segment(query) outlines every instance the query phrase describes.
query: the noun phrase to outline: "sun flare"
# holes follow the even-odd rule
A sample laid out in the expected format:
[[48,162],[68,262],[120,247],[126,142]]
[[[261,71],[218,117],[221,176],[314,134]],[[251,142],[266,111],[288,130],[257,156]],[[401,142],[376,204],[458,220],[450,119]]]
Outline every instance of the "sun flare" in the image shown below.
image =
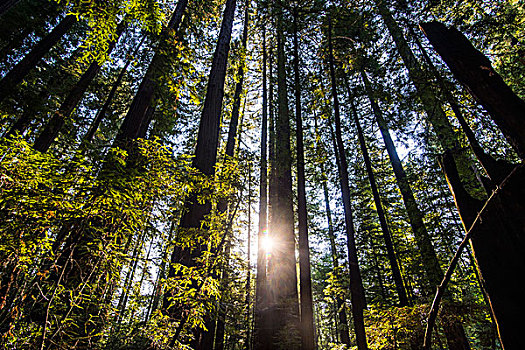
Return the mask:
[[274,245],[273,239],[271,238],[266,234],[263,238],[262,241],[262,246],[264,250],[266,253],[270,253],[271,252]]

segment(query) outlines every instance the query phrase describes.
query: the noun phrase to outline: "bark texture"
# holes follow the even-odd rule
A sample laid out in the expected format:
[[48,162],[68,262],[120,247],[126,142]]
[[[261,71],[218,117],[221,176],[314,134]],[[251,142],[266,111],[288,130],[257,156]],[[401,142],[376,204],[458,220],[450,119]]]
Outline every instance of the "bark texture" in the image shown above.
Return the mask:
[[492,313],[496,322],[499,335],[504,349],[520,349],[525,348],[525,341],[520,327],[515,326],[522,323],[522,312],[525,308],[525,301],[523,297],[525,290],[525,286],[517,276],[523,276],[525,272],[525,215],[525,190],[523,186],[525,179],[525,171],[523,165],[519,165],[500,185],[497,191],[484,203],[470,197],[461,184],[458,172],[450,155],[445,154],[442,164],[446,172],[448,182],[453,194],[466,230],[473,231],[471,240],[474,256],[488,296]]
[[[387,252],[387,254],[395,284],[400,306],[407,306],[409,302],[398,262],[397,255],[392,241],[391,232],[386,217],[375,178],[370,157],[357,111],[354,105],[353,101],[350,102],[357,131],[359,142],[365,165],[376,209],[380,223],[383,238]],[[349,91],[348,91],[350,100],[352,98]]]
[[[82,99],[90,84],[98,74],[102,66],[98,61],[94,61],[89,66],[69,92],[57,111],[53,115],[44,128],[44,129],[36,139],[33,147],[40,152],[46,152],[61,131],[67,119],[69,119],[74,110],[75,110]],[[116,40],[110,42],[106,53],[108,57],[115,47],[125,28],[125,25],[122,21],[117,27]]]
[[263,81],[262,102],[261,148],[260,169],[260,182],[259,187],[260,191],[259,214],[259,225],[258,234],[256,290],[254,336],[254,349],[269,349],[264,346],[267,337],[267,314],[266,309],[268,301],[268,296],[266,272],[266,254],[264,245],[264,241],[268,232],[268,159],[267,149],[268,123],[268,100],[267,77],[267,64],[266,33],[263,27],[263,58],[262,77]]
[[454,27],[447,28],[444,24],[435,21],[421,24],[424,33],[458,80],[465,85],[473,97],[484,107],[501,130],[509,142],[516,150],[522,159],[525,157],[525,102],[516,95],[493,68],[489,59],[475,48],[465,36]]
[[12,91],[22,82],[27,75],[40,61],[49,51],[52,47],[56,45],[60,40],[71,28],[76,22],[76,17],[73,15],[68,15],[59,22],[50,33],[37,43],[26,56],[11,69],[0,81],[0,102],[7,98]]
[[[150,123],[145,121],[147,109],[149,108],[153,101],[159,78],[169,69],[169,60],[163,51],[168,50],[169,34],[178,30],[189,0],[179,0],[170,20],[167,27],[164,29],[160,40],[159,47],[151,61],[135,96],[120,128],[115,141],[118,144],[123,144],[130,140],[136,138],[143,123]],[[222,97],[220,102],[222,106]],[[216,50],[215,56],[218,54]]]
[[296,6],[294,9],[293,37],[294,49],[294,62],[293,66],[294,72],[296,132],[297,174],[297,196],[298,228],[298,236],[300,284],[300,305],[301,327],[301,350],[313,350],[315,346],[313,310],[313,303],[311,283],[310,258],[310,253],[308,237],[308,224],[307,215],[305,168],[302,113],[301,96],[301,86],[299,62],[300,60],[299,54],[298,19],[299,14]]
[[300,349],[299,307],[298,300],[295,248],[293,201],[292,180],[291,172],[292,162],[290,144],[290,125],[288,105],[286,74],[286,55],[284,41],[284,25],[281,11],[277,16],[277,71],[278,111],[275,123],[275,165],[271,167],[273,175],[271,179],[274,183],[276,195],[271,207],[271,225],[270,238],[274,241],[267,276],[270,295],[270,334],[274,349]]
[[349,181],[348,176],[348,166],[342,136],[340,114],[340,108],[335,71],[335,65],[333,53],[332,37],[331,30],[332,32],[331,18],[329,18],[328,40],[329,52],[329,63],[333,102],[337,151],[339,155],[339,177],[341,188],[345,217],[350,278],[350,288],[352,307],[352,312],[358,350],[367,350],[367,344],[363,312],[366,307],[366,302],[357,253],[355,238],[355,232],[351,205]]

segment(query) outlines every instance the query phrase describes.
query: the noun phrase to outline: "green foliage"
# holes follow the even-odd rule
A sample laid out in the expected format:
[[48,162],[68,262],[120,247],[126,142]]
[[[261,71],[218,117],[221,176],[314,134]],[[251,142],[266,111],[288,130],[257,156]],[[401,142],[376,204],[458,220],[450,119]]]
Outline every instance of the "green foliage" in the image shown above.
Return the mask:
[[79,0],[54,0],[66,8],[68,12],[80,19],[85,19],[90,29],[89,33],[82,45],[85,50],[82,60],[87,61],[96,60],[101,63],[107,59],[107,49],[110,42],[116,40],[117,24],[122,20],[131,23],[138,23],[141,28],[152,33],[159,34],[162,27],[163,14],[157,0],[132,0],[102,1],[91,0],[87,1]]
[[[104,342],[118,323],[101,332],[97,325],[101,322],[112,324],[112,319],[122,312],[110,304],[119,282],[122,268],[129,265],[136,257],[130,255],[128,247],[154,238],[156,230],[147,229],[173,219],[188,193],[199,190],[199,201],[217,200],[217,190],[231,193],[223,178],[207,179],[190,168],[190,157],[174,159],[166,148],[155,142],[142,140],[137,143],[139,166],[131,169],[126,166],[129,159],[125,151],[114,149],[106,161],[112,163],[111,170],[95,176],[92,168],[81,156],[66,162],[51,155],[34,151],[26,142],[19,138],[1,142],[0,151],[3,155],[0,165],[2,169],[0,207],[4,219],[0,227],[0,253],[2,257],[2,278],[14,280],[6,294],[7,307],[2,310],[6,318],[2,326],[10,329],[3,341],[16,347],[28,342],[58,343],[78,341],[85,337],[91,342]],[[169,302],[173,305],[183,305],[189,314],[185,335],[192,329],[204,327],[203,318],[219,298],[218,281],[209,273],[216,262],[214,251],[223,234],[224,218],[211,215],[207,225],[208,229],[193,231],[186,244],[193,246],[198,242],[208,242],[208,247],[193,268],[175,263],[176,277],[160,280],[163,290],[170,293]],[[131,321],[139,327],[132,333],[132,343],[138,335],[160,344],[168,339],[173,326],[158,328],[166,322],[167,315],[155,310],[147,323]],[[80,237],[72,254],[85,271],[77,271],[62,260],[73,237]],[[219,173],[233,179],[234,167],[223,167]],[[31,319],[20,318],[22,308],[31,313]],[[43,316],[46,325],[43,329],[37,325]],[[79,284],[74,283],[79,273],[84,276]],[[21,328],[18,322],[22,322],[27,325]],[[136,234],[145,231],[147,236]]]

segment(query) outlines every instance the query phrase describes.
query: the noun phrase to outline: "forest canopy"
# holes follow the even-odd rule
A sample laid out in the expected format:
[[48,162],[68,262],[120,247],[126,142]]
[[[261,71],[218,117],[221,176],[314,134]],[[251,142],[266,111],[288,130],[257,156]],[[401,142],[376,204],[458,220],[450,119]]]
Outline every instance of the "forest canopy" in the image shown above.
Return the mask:
[[521,333],[525,304],[525,202],[525,3],[513,0],[372,1],[190,0],[3,0],[0,9],[0,349],[85,349],[308,350],[525,349],[525,338]]

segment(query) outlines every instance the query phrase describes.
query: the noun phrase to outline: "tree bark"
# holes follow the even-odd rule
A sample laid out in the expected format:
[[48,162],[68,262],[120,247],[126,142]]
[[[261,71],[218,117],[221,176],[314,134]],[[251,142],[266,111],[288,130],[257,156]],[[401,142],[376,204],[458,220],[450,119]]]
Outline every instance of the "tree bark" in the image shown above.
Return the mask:
[[[238,75],[240,80],[236,83],[233,101],[233,105],[228,132],[225,154],[227,159],[234,157],[238,131],[240,108],[243,89],[244,71],[245,60],[239,68]],[[225,302],[221,302],[216,324],[215,347],[216,350],[222,350],[224,347],[224,339],[225,323],[227,312],[227,306]],[[242,38],[242,56],[246,48],[248,35],[249,3],[246,1],[244,21],[244,26]],[[228,240],[225,258],[225,267],[221,279],[222,283],[228,283],[228,274],[227,267],[229,260],[229,253],[231,246],[231,240]],[[213,344],[213,338],[205,335],[215,329],[215,324],[205,332],[204,340],[208,339],[208,342],[204,341],[199,345],[203,350],[212,348]],[[221,214],[226,212],[228,205],[227,201],[223,199],[218,203],[218,210]],[[227,292],[227,286],[224,286],[224,292]]]
[[407,24],[409,31],[421,53],[425,61],[438,83],[445,99],[450,106],[453,112],[468,140],[471,148],[473,152],[486,172],[490,179],[490,184],[486,188],[492,189],[499,183],[509,174],[513,167],[510,163],[502,160],[496,160],[490,155],[485,152],[477,140],[475,135],[466,120],[456,99],[452,94],[449,87],[450,83],[446,79],[442,77],[430,58],[422,44],[411,26]]
[[286,74],[286,61],[284,29],[282,5],[279,1],[277,19],[277,77],[278,99],[278,111],[275,123],[275,165],[272,170],[273,175],[271,179],[274,183],[277,195],[271,209],[271,226],[270,237],[273,243],[269,268],[267,273],[270,291],[273,296],[270,306],[271,328],[271,340],[275,349],[300,349],[299,307],[298,303],[297,280],[295,250],[293,199],[291,167],[290,131]]
[[[67,119],[69,119],[71,115],[82,99],[90,84],[98,74],[102,66],[99,62],[95,60],[91,63],[87,69],[82,75],[78,81],[69,92],[59,108],[53,115],[35,141],[33,147],[40,152],[46,152],[61,131]],[[109,56],[115,47],[126,26],[124,22],[120,22],[117,27],[116,38],[115,40],[110,42],[106,54]]]
[[11,94],[18,84],[22,82],[27,75],[40,61],[49,51],[52,47],[56,45],[61,38],[67,33],[76,22],[76,17],[73,15],[66,15],[52,31],[35,45],[28,54],[9,71],[0,81],[0,103]]
[[[427,81],[431,80],[430,76],[420,65],[404,37],[401,29],[392,16],[388,8],[386,0],[375,0],[376,4],[380,14],[388,30],[394,41],[398,51],[407,69],[409,77],[415,87],[424,109],[428,120],[431,124],[440,144],[444,151],[450,151],[454,158],[457,167],[461,175],[461,180],[467,190],[472,195],[477,198],[486,198],[486,193],[480,185],[472,168],[472,161],[466,149],[462,148],[459,141],[459,135],[455,133],[451,123],[442,108],[441,103]],[[436,281],[442,281],[439,277]]]
[[[145,121],[147,109],[151,105],[155,95],[159,79],[168,67],[168,59],[163,52],[169,49],[169,34],[178,30],[188,2],[188,0],[179,0],[169,22],[167,27],[163,30],[159,44],[159,48],[155,53],[142,80],[137,92],[135,96],[120,128],[115,141],[118,145],[127,143],[128,141],[136,138],[142,125]],[[222,106],[222,97],[220,103]],[[222,85],[219,89],[223,89]]]
[[434,21],[421,24],[424,33],[458,80],[465,85],[471,94],[487,111],[509,142],[516,150],[521,158],[525,158],[525,101],[519,98],[492,67],[490,60],[475,48],[466,37],[455,28],[447,28],[444,24]]
[[[234,16],[236,4],[236,0],[227,0],[225,6],[221,28],[209,75],[207,92],[201,117],[193,166],[205,175],[212,176],[216,162],[219,137],[219,131],[224,91],[224,84]],[[197,194],[190,195],[185,204],[186,209],[178,229],[185,229],[200,228],[202,219],[212,210],[210,201],[201,204],[196,201]],[[187,266],[191,266],[195,264],[194,258],[200,255],[200,249],[195,249],[191,251],[176,246],[171,258],[172,263],[181,263]],[[167,277],[175,277],[176,271],[172,266]]]
[[525,341],[520,328],[515,325],[520,324],[525,303],[523,296],[525,289],[519,277],[525,273],[525,229],[525,218],[522,214],[525,210],[525,191],[522,184],[525,180],[525,171],[522,165],[517,166],[498,188],[485,204],[469,196],[459,181],[459,174],[449,154],[445,154],[441,163],[445,169],[449,186],[452,190],[466,231],[471,231],[471,242],[475,259],[486,289],[490,304],[491,311],[494,317],[503,348],[508,349],[521,349],[525,347]]
[[[440,266],[438,259],[430,238],[423,221],[423,215],[419,209],[405,172],[396,150],[395,146],[391,138],[387,124],[377,103],[374,97],[371,85],[364,71],[360,71],[365,87],[368,96],[388,153],[405,206],[414,235],[420,252],[428,283],[425,289],[425,293],[429,294],[435,286],[439,286],[442,281],[437,281],[444,276],[443,271]],[[444,329],[448,344],[451,349],[469,349],[470,347],[462,326],[455,318],[448,319],[444,317]],[[447,298],[451,297],[447,292]]]
[[294,57],[294,62],[293,66],[294,72],[295,96],[296,138],[297,166],[297,196],[298,228],[299,264],[300,276],[300,304],[301,326],[301,350],[313,350],[315,347],[312,292],[311,285],[310,256],[310,252],[308,238],[308,224],[307,215],[305,168],[301,97],[301,88],[299,59],[298,19],[299,15],[297,5],[294,9],[293,29]]
[[262,67],[263,90],[262,95],[262,115],[261,138],[260,179],[259,190],[260,188],[259,217],[257,260],[256,295],[255,306],[254,347],[254,348],[264,350],[269,349],[266,342],[268,338],[267,321],[267,314],[266,310],[268,303],[268,297],[266,271],[266,254],[264,246],[264,241],[268,234],[268,163],[267,158],[268,114],[267,67],[266,34],[265,29],[263,26],[263,43],[262,52],[263,56]]
[[252,312],[251,283],[251,229],[251,205],[252,201],[251,188],[251,167],[249,162],[249,167],[248,172],[249,176],[248,191],[248,217],[247,240],[247,250],[246,254],[247,258],[247,266],[246,291],[246,332],[246,336],[244,348],[246,350],[250,350],[251,338],[251,316]]
[[375,205],[376,205],[376,211],[379,218],[383,238],[387,252],[387,254],[399,299],[399,303],[401,307],[409,305],[409,301],[404,284],[400,269],[391,234],[379,193],[371,161],[357,111],[353,102],[349,84],[345,77],[347,87],[349,96],[351,109],[353,113],[354,120],[358,134],[358,138],[366,169]]
[[[328,235],[330,242],[333,270],[335,274],[339,267],[339,262],[335,236],[329,200],[328,182],[325,171],[324,162],[320,162],[320,171],[322,175],[322,182],[325,206],[328,228]],[[350,347],[350,339],[348,325],[345,302],[340,296],[336,297],[337,315],[339,322],[337,326],[340,339],[342,343]],[[335,138],[332,132],[332,139],[334,151],[337,149]],[[317,118],[315,117],[315,121],[316,141],[318,138]],[[336,155],[336,161],[339,163],[337,153]],[[317,143],[315,147],[319,150]],[[337,324],[337,318],[335,323]]]
[[365,295],[360,271],[355,240],[355,231],[354,227],[350,196],[350,190],[348,176],[348,166],[342,137],[339,101],[335,71],[335,64],[333,55],[332,36],[332,21],[329,17],[328,39],[329,53],[329,63],[335,122],[335,133],[340,164],[339,171],[339,178],[341,187],[345,218],[350,278],[350,289],[352,306],[352,310],[358,350],[367,350],[367,343],[363,312],[366,307]]

